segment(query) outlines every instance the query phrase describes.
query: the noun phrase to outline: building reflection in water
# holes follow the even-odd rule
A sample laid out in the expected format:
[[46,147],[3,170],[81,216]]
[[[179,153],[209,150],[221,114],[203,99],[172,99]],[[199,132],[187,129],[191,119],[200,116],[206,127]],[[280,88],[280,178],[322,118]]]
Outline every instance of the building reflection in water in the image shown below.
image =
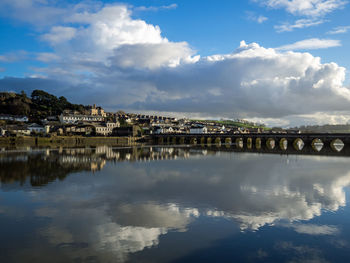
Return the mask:
[[[57,259],[75,259],[88,260],[92,257],[101,262],[115,260],[120,262],[127,261],[134,253],[143,251],[147,248],[155,248],[159,245],[161,236],[165,237],[171,232],[188,232],[193,223],[201,218],[226,220],[234,222],[237,233],[253,231],[258,231],[265,226],[272,226],[293,231],[297,234],[343,238],[342,233],[344,226],[340,227],[321,220],[325,211],[337,212],[340,208],[346,206],[345,188],[350,184],[350,169],[347,158],[343,157],[268,155],[245,153],[236,153],[225,149],[192,147],[139,147],[118,149],[105,146],[91,148],[79,148],[32,151],[15,151],[0,154],[0,168],[1,190],[5,191],[29,189],[27,198],[42,205],[32,207],[31,213],[38,218],[49,218],[46,224],[34,227],[35,233],[39,233],[43,247],[31,248],[31,252],[53,246],[58,250]],[[189,253],[190,246],[186,242],[178,245],[181,249],[177,257]],[[225,238],[216,233],[203,237],[208,239],[207,245],[215,238]],[[22,210],[25,205],[11,209],[10,215],[16,216],[15,209]],[[308,223],[317,216],[321,218],[318,223]],[[39,186],[33,196],[31,186]],[[28,251],[17,254],[24,259]],[[7,211],[5,206],[0,211]],[[99,176],[85,176],[92,174]]]

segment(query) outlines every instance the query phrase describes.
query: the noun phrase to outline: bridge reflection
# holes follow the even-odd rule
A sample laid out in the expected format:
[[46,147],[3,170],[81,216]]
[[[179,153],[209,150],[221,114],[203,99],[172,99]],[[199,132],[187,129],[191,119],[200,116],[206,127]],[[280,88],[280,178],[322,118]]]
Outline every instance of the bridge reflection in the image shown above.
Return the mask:
[[250,137],[245,140],[238,138],[235,143],[222,143],[218,140],[216,143],[187,145],[169,145],[149,146],[145,145],[137,147],[122,148],[118,148],[106,146],[100,146],[89,148],[68,148],[46,149],[33,149],[29,148],[13,151],[0,151],[0,183],[9,183],[17,181],[23,184],[29,177],[31,186],[43,186],[57,179],[64,180],[68,174],[73,172],[90,171],[95,172],[103,170],[107,163],[117,165],[118,162],[145,162],[182,159],[195,158],[199,156],[213,155],[220,154],[220,152],[246,152],[263,154],[300,155],[350,156],[350,150],[343,144],[326,145],[318,140],[314,139],[312,144],[306,144],[300,140],[295,140],[292,144],[287,140],[282,139],[278,141],[268,139],[264,141],[260,139],[253,140]]

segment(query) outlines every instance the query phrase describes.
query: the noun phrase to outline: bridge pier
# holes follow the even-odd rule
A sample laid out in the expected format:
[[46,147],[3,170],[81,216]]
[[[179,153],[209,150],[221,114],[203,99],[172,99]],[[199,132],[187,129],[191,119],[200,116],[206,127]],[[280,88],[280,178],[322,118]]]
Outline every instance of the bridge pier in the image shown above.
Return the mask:
[[257,150],[261,150],[262,146],[262,139],[260,138],[256,138],[255,143],[255,147]]
[[253,139],[251,138],[247,138],[246,144],[248,149],[252,149],[253,145]]
[[172,144],[175,145],[177,144],[177,139],[174,135],[174,137],[172,137]]

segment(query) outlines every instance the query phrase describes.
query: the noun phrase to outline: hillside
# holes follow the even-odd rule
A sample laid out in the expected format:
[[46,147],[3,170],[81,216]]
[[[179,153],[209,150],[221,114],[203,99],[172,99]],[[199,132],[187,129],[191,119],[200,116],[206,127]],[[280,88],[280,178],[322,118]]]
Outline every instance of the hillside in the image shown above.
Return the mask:
[[83,105],[73,104],[68,102],[66,98],[62,96],[58,98],[53,95],[41,90],[34,90],[29,98],[23,91],[19,94],[6,92],[0,93],[0,114],[23,115],[28,116],[31,121],[38,121],[49,116],[56,115],[60,115],[65,109],[78,111],[83,112],[88,108]]

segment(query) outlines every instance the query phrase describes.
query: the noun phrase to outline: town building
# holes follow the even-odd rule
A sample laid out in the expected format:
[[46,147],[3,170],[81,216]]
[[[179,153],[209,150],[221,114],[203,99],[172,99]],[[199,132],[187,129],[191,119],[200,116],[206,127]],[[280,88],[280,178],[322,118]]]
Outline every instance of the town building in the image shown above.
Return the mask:
[[45,127],[41,125],[35,123],[31,123],[33,124],[28,125],[28,130],[29,128],[30,133],[44,133],[45,131]]
[[7,134],[12,135],[30,135],[30,131],[26,126],[22,125],[8,125],[3,129],[5,129]]
[[68,114],[62,113],[59,117],[60,122],[64,124],[83,122],[100,122],[104,121],[104,117],[103,116],[95,115],[90,115],[72,114]]
[[192,126],[190,129],[190,134],[204,134],[208,133],[208,131],[207,127],[203,126]]
[[28,117],[26,116],[8,115],[10,114],[0,114],[0,120],[19,121],[17,122],[28,122]]
[[95,104],[90,108],[89,113],[92,116],[99,116],[106,117],[106,115],[107,115],[102,107],[96,107],[96,104]]
[[108,122],[100,125],[96,125],[95,127],[96,135],[98,135],[107,136],[112,135],[113,129],[116,128],[120,127],[120,123],[117,121],[115,122]]
[[112,134],[115,136],[130,136],[134,137],[141,136],[142,132],[141,128],[139,126],[133,125],[134,126],[118,127],[114,128]]

